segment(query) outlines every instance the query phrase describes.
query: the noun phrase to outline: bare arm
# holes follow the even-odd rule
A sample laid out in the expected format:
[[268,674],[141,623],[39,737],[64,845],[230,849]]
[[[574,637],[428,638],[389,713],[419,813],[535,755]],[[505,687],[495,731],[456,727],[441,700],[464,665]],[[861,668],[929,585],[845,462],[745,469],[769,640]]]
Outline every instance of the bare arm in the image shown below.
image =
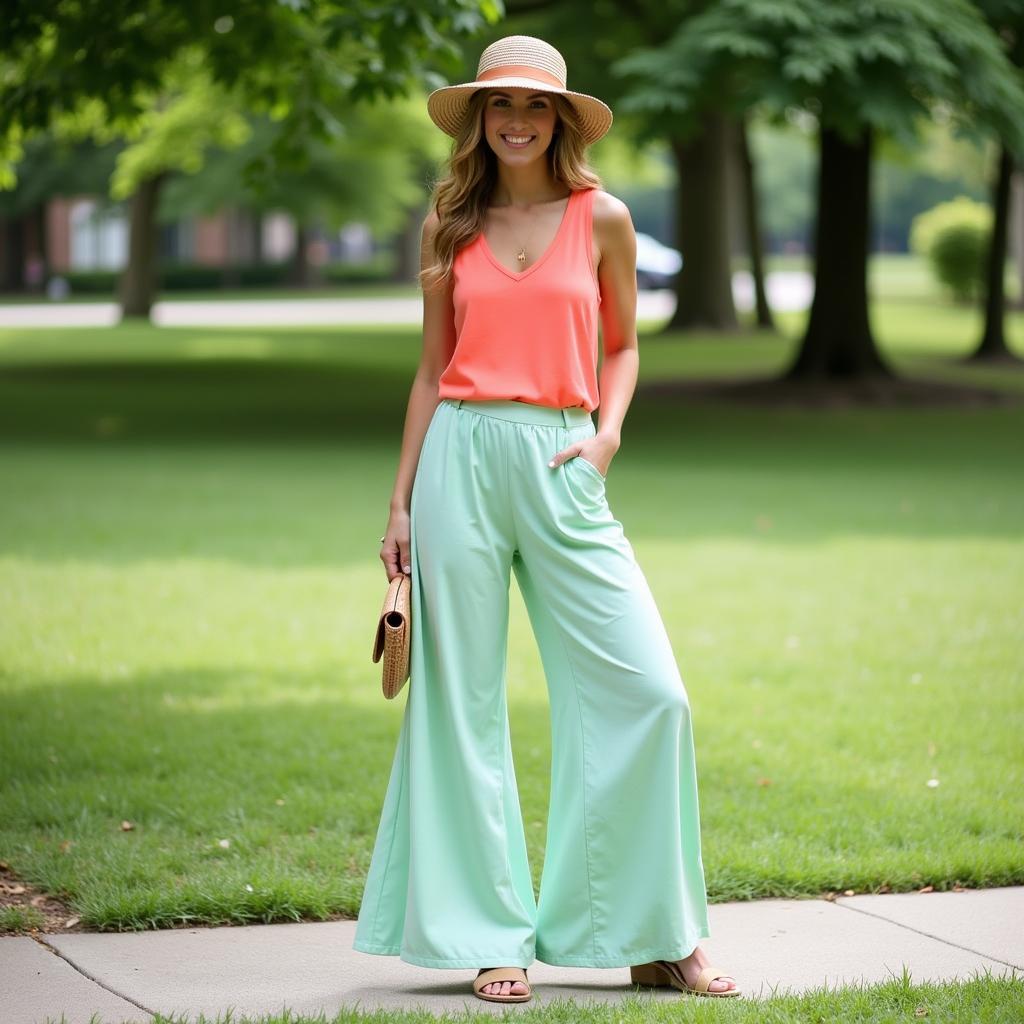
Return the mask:
[[[389,518],[380,555],[390,582],[400,571],[411,572],[410,522],[409,513],[411,493],[424,437],[439,400],[438,381],[454,350],[455,333],[451,280],[441,288],[423,294],[423,333],[421,358],[410,391],[403,431],[398,467],[390,504]],[[438,224],[436,215],[432,210],[425,219],[421,240],[421,268],[433,261],[431,252],[432,240]]]
[[602,191],[595,196],[593,220],[595,242],[600,252],[597,270],[602,299],[600,306],[603,344],[603,358],[599,383],[600,401],[596,436],[559,452],[554,460],[555,464],[580,454],[606,475],[612,458],[620,446],[622,424],[637,382],[639,358],[636,325],[637,288],[636,275],[636,236],[629,209],[621,200]]

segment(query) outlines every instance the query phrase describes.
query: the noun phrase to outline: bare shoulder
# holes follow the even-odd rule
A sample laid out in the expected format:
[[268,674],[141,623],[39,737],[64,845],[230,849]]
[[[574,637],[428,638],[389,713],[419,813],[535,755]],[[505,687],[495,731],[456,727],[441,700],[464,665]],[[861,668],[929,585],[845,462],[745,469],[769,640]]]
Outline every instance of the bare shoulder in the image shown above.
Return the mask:
[[596,189],[593,204],[593,220],[595,229],[605,233],[610,237],[633,233],[633,226],[630,212],[628,206],[619,198],[601,189]]
[[624,263],[635,260],[636,239],[634,226],[628,206],[619,198],[601,189],[596,189],[592,207],[593,240],[596,251],[594,255],[595,263],[600,266],[607,264],[606,255],[614,257]]

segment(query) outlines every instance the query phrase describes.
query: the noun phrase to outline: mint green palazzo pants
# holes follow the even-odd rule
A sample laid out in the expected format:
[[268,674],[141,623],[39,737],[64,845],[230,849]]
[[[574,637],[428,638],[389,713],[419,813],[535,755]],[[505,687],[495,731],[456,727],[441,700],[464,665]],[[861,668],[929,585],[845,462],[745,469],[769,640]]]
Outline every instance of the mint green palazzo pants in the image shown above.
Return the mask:
[[[695,756],[689,701],[662,619],[622,526],[609,509],[604,476],[579,455],[552,469],[547,463],[558,450],[595,435],[595,423],[583,407],[557,408],[518,401],[443,399],[425,433],[410,500],[412,643],[407,697],[355,932],[353,949],[437,968],[528,966],[536,959],[549,964],[612,967],[686,957],[709,931],[700,838]],[[505,691],[510,572],[514,572],[536,638],[550,694],[551,773],[545,856],[537,899],[534,894],[513,762]]]

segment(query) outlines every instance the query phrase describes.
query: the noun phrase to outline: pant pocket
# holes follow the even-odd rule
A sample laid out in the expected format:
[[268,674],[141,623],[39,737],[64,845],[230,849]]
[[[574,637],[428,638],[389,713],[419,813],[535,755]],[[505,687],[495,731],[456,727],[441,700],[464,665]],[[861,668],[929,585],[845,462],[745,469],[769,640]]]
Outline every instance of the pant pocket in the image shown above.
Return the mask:
[[597,477],[600,481],[605,482],[606,478],[596,466],[584,457],[581,455],[576,455],[572,461],[578,462]]

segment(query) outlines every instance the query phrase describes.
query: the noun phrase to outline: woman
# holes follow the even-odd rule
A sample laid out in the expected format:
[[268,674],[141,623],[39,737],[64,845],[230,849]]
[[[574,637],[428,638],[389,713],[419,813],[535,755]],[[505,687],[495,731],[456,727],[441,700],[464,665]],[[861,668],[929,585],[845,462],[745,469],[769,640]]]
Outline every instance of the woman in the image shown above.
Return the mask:
[[[689,703],[664,626],[630,544],[608,505],[604,485],[637,377],[635,235],[627,207],[604,191],[585,161],[585,147],[609,131],[613,114],[601,100],[565,89],[566,65],[557,49],[531,36],[509,36],[486,47],[474,82],[435,90],[427,100],[432,121],[455,138],[448,177],[436,186],[422,241],[423,353],[408,404],[401,454],[381,556],[390,580],[401,570],[411,575],[412,638],[409,692],[356,929],[354,949],[438,968],[479,967],[473,991],[485,1000],[516,1002],[531,998],[526,968],[535,958],[550,964],[631,968],[632,981],[719,996],[740,994],[732,978],[710,964],[696,941],[709,935]],[[538,901],[534,895],[512,759],[505,686],[510,573],[514,571],[540,651],[551,702],[552,763],[546,851]],[[599,306],[605,346],[598,387],[597,352]],[[590,417],[600,402],[600,429]]]

